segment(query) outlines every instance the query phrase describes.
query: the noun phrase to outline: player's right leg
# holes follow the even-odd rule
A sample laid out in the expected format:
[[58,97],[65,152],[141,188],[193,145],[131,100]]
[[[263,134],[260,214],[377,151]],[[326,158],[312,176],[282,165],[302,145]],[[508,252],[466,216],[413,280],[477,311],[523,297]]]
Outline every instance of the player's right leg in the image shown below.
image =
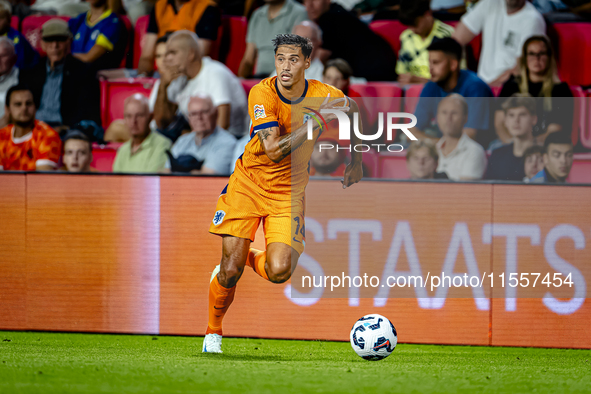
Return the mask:
[[217,275],[213,275],[211,279],[209,291],[209,304],[208,325],[203,344],[203,352],[221,353],[222,323],[223,318],[234,298],[236,285],[242,274],[248,257],[251,240],[225,235],[222,242],[222,258]]

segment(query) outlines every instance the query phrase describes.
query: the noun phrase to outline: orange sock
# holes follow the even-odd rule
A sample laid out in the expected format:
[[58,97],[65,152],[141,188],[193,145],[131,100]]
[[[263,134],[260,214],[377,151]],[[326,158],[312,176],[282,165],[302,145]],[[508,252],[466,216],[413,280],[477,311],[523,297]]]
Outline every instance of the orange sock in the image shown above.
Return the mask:
[[264,279],[269,280],[268,273],[267,275],[265,267],[266,259],[266,251],[261,251],[256,249],[250,248],[247,259],[246,265],[250,266],[254,271]]
[[209,289],[209,315],[208,326],[206,332],[206,334],[214,333],[222,336],[222,321],[224,316],[232,302],[233,301],[236,287],[228,288],[221,286],[216,275],[212,281],[211,281]]

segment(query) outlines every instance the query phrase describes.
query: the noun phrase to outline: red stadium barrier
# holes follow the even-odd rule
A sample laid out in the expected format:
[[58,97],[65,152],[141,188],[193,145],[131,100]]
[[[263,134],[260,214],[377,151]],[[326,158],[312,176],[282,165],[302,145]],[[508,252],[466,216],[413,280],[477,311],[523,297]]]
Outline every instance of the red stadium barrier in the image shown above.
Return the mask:
[[136,22],[134,33],[133,42],[133,68],[137,69],[141,55],[144,42],[143,41],[146,34],[149,22],[149,15],[145,15],[138,18]]
[[67,16],[47,16],[43,15],[37,16],[33,15],[25,18],[22,22],[22,33],[26,38],[29,42],[33,48],[39,52],[41,56],[45,56],[45,52],[41,48],[41,28],[44,23],[51,19],[58,18],[67,21],[71,18]]
[[[574,267],[575,284],[563,298],[557,288],[545,286],[510,288],[496,277],[495,285],[478,298],[473,290],[453,287],[436,296],[428,289],[419,297],[420,288],[390,289],[383,299],[375,288],[363,288],[358,303],[351,304],[352,297],[330,298],[328,287],[317,298],[293,298],[296,281],[272,285],[247,269],[241,279],[236,298],[224,321],[225,336],[348,340],[351,324],[369,311],[388,316],[397,327],[400,342],[487,345],[591,348],[591,338],[588,334],[591,306],[584,290],[591,277],[588,231],[591,219],[588,203],[591,199],[591,188],[547,185],[439,184],[396,182],[363,182],[343,192],[338,181],[311,180],[306,191],[307,243],[298,273],[332,259],[346,275],[355,263],[362,274],[381,275],[386,272],[408,274],[409,269],[440,276],[442,271],[461,275],[475,268],[480,274],[564,272]],[[207,321],[207,291],[211,270],[219,262],[221,239],[207,233],[219,194],[228,178],[22,174],[0,174],[0,216],[4,220],[0,230],[0,299],[0,329],[58,331],[203,335]],[[264,248],[263,233],[258,231],[253,248]],[[372,237],[352,232],[358,226],[379,235]],[[350,225],[334,227],[345,218]],[[339,198],[326,198],[339,189]]]
[[107,128],[114,119],[123,119],[123,103],[126,98],[135,93],[141,93],[149,97],[152,88],[155,80],[151,78],[137,78],[133,79],[112,80],[108,81],[104,80],[100,81],[101,97],[101,118],[103,127]]

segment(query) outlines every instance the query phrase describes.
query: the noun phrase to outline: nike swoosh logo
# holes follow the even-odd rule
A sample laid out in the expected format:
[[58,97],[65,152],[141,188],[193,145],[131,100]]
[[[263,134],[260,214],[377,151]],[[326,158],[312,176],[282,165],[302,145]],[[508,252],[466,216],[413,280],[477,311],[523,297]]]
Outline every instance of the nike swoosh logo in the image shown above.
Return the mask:
[[296,237],[293,237],[293,241],[300,243],[302,242],[300,241],[299,241],[296,239],[294,238]]
[[214,306],[213,308],[217,310],[220,310],[224,308],[222,307],[223,308],[218,308]]

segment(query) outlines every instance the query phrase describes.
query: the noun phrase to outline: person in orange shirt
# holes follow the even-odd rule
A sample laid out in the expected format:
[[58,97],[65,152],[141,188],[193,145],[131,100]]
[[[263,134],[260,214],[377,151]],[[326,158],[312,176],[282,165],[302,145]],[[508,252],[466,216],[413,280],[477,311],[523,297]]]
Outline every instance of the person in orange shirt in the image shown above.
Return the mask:
[[[252,268],[258,275],[274,283],[283,283],[289,279],[304,248],[305,241],[304,204],[304,192],[309,176],[309,162],[317,138],[327,123],[336,118],[335,114],[325,113],[323,118],[314,123],[313,139],[308,139],[308,117],[318,118],[322,109],[340,109],[351,117],[358,109],[356,103],[348,98],[338,89],[319,81],[305,79],[305,70],[310,67],[310,57],[313,47],[311,40],[292,34],[280,34],[273,41],[275,48],[275,64],[277,76],[263,80],[251,90],[248,104],[251,121],[251,139],[246,146],[243,155],[237,160],[234,172],[219,198],[210,229],[211,233],[222,236],[222,261],[214,270],[211,278],[209,292],[209,318],[202,352],[221,353],[222,320],[234,297],[235,287],[246,265]],[[363,175],[361,153],[353,151],[351,163],[345,169],[342,182],[344,188],[360,181]],[[261,251],[249,247],[261,222],[265,231],[266,251]],[[321,105],[311,105],[312,98],[325,98]],[[351,132],[351,144],[360,144],[360,139]]]
[[6,96],[6,110],[9,114],[12,123],[0,130],[0,170],[41,171],[49,171],[57,168],[61,152],[61,141],[58,133],[45,123],[35,119],[36,109],[32,91],[23,85],[16,85],[9,89]]

